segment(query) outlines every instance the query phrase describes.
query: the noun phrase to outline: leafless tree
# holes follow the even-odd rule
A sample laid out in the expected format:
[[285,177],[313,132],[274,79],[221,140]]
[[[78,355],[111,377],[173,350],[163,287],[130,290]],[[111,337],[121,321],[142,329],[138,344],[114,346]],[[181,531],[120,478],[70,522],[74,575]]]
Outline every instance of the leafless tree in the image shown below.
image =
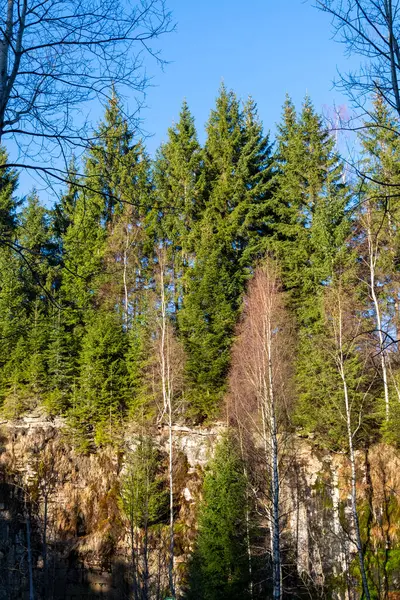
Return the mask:
[[171,17],[163,0],[2,0],[0,23],[0,144],[14,142],[11,150],[17,149],[17,159],[8,161],[14,166],[33,169],[43,176],[51,176],[57,180],[64,180],[71,150],[84,150],[92,141],[91,127],[88,118],[93,99],[103,102],[108,98],[112,86],[116,85],[121,92],[129,90],[143,93],[148,83],[145,70],[147,56],[159,59],[158,50],[152,46],[154,40],[172,29]]
[[349,54],[356,54],[366,59],[358,71],[340,75],[340,84],[356,105],[365,109],[368,100],[373,93],[382,96],[390,107],[400,116],[400,92],[399,87],[400,65],[400,50],[399,46],[400,26],[400,4],[398,0],[316,0],[316,6],[323,11],[331,15],[336,37],[346,45]]
[[[355,544],[357,551],[364,595],[367,600],[371,599],[364,557],[364,550],[362,541],[357,503],[357,473],[355,451],[355,438],[362,425],[362,401],[361,408],[356,406],[354,390],[349,383],[350,378],[348,364],[349,360],[357,350],[357,345],[362,328],[362,314],[355,309],[354,297],[340,280],[327,292],[325,300],[325,324],[332,341],[330,352],[335,365],[342,390],[342,404],[338,417],[342,416],[346,427],[347,449],[351,475],[351,510],[355,539]],[[362,372],[357,383],[361,382],[364,373]]]
[[266,509],[271,528],[271,545],[273,592],[273,600],[280,600],[283,594],[282,581],[281,533],[282,525],[281,476],[280,470],[283,448],[283,427],[288,413],[290,398],[290,356],[289,319],[285,309],[276,265],[268,259],[263,266],[259,267],[249,285],[245,301],[243,321],[240,326],[238,339],[233,351],[233,364],[230,381],[232,409],[239,431],[249,432],[263,449],[269,490],[266,495],[267,501]]
[[173,427],[178,407],[178,400],[181,395],[183,382],[183,365],[184,359],[183,352],[174,335],[169,313],[169,307],[172,303],[171,288],[167,266],[166,249],[162,247],[157,250],[157,262],[158,268],[156,274],[157,314],[157,356],[161,389],[162,405],[158,420],[160,424],[166,421],[168,430],[168,452],[169,462],[168,466],[169,488],[169,563],[168,567],[169,579],[169,589],[171,596],[175,599],[175,576],[174,553],[175,540],[174,529],[174,449]]

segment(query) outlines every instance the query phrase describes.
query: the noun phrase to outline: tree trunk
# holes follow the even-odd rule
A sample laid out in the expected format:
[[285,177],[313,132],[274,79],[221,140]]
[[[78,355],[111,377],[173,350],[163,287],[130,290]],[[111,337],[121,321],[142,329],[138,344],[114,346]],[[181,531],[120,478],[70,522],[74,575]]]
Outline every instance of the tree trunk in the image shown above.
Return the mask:
[[29,600],[34,600],[34,593],[33,572],[33,566],[32,555],[31,542],[30,521],[30,517],[27,513],[26,520],[26,525],[27,543],[28,565],[29,587]]
[[44,497],[44,512],[43,535],[43,556],[44,578],[44,590],[43,597],[46,598],[48,594],[48,570],[47,547],[47,536],[48,514],[48,497],[47,492]]
[[345,407],[347,434],[348,440],[350,467],[351,465],[351,507],[356,540],[356,545],[358,556],[363,590],[367,600],[371,600],[365,566],[362,542],[361,538],[359,520],[357,508],[356,470],[355,456],[354,452],[350,402],[348,392],[347,382],[344,369],[344,361],[341,338],[341,324],[339,324],[340,333],[339,362],[339,370],[342,381]]
[[160,355],[162,388],[164,411],[167,414],[169,439],[168,443],[169,461],[169,509],[170,513],[169,526],[170,531],[168,572],[169,576],[169,587],[172,598],[175,598],[174,567],[174,506],[173,483],[173,442],[172,419],[172,392],[169,336],[167,318],[167,305],[165,296],[164,271],[164,265],[162,259],[160,259],[160,280],[161,302],[161,342]]
[[273,574],[273,596],[274,600],[281,600],[282,596],[282,579],[281,564],[280,541],[280,487],[279,476],[278,453],[278,444],[277,427],[275,409],[275,403],[272,360],[272,333],[271,322],[269,318],[267,330],[268,366],[269,405],[271,448],[271,481],[272,503],[272,522],[273,542],[272,546],[273,550],[272,556]]
[[385,417],[388,422],[390,415],[389,392],[387,370],[387,363],[382,326],[382,322],[379,303],[376,293],[376,266],[377,252],[373,242],[372,233],[370,224],[368,224],[367,232],[368,236],[369,265],[370,275],[370,289],[375,311],[375,315],[376,327],[378,332],[380,357],[385,401]]
[[7,0],[7,14],[5,28],[0,44],[0,143],[2,138],[4,123],[4,118],[8,97],[7,89],[8,71],[8,63],[9,51],[11,44],[11,40],[13,29],[14,0]]
[[131,550],[132,574],[132,591],[134,600],[140,600],[138,592],[137,577],[136,566],[137,560],[136,562],[135,542],[134,519],[131,515],[130,526]]
[[241,455],[243,466],[243,471],[246,483],[246,506],[245,510],[246,528],[246,544],[248,560],[249,584],[249,596],[251,600],[253,597],[253,584],[252,561],[251,547],[250,528],[250,508],[249,503],[248,480],[248,475],[245,460],[242,433],[239,425],[239,437],[240,443]]

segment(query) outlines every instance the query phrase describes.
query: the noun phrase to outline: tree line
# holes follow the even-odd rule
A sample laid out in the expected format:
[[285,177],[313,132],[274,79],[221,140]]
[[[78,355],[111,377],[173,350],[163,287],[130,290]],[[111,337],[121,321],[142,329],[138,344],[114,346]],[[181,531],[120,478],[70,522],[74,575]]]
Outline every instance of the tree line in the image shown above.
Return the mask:
[[[125,118],[115,89],[92,143],[80,162],[71,162],[66,189],[52,208],[43,205],[35,190],[25,199],[17,198],[18,173],[11,168],[3,170],[0,183],[1,271],[0,316],[0,388],[3,413],[12,419],[39,405],[52,415],[64,415],[75,445],[84,453],[104,445],[122,443],[125,423],[131,423],[143,434],[162,424],[169,430],[170,593],[174,595],[173,425],[208,423],[224,414],[233,428],[238,462],[241,472],[233,481],[244,494],[240,519],[242,540],[249,539],[253,498],[247,498],[248,454],[256,438],[263,440],[265,485],[257,497],[270,524],[273,598],[282,598],[282,563],[281,464],[292,433],[312,437],[317,445],[347,454],[351,472],[351,507],[361,586],[366,598],[373,598],[357,498],[356,451],[382,439],[397,446],[400,415],[398,335],[399,309],[399,117],[379,94],[374,98],[372,116],[359,133],[361,177],[354,177],[337,151],[335,141],[307,97],[299,112],[287,97],[275,141],[264,131],[254,100],[240,101],[234,92],[222,85],[206,126],[206,142],[201,146],[188,105],[184,102],[179,118],[152,160]],[[232,565],[237,564],[234,547],[225,571],[215,577],[215,597],[234,597]],[[197,560],[202,561],[202,548],[211,547],[199,537]],[[236,522],[228,517],[224,530],[230,545],[229,523]],[[209,572],[202,583],[214,584]],[[205,515],[199,520],[206,525],[211,517]],[[228,592],[219,587],[225,580]],[[388,588],[390,575],[384,570]]]

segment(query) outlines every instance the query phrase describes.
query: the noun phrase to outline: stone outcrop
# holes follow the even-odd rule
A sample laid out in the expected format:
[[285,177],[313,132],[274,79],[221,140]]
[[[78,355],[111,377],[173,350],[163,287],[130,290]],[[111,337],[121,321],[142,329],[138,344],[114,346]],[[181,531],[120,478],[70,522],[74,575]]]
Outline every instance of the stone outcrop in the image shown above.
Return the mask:
[[[47,512],[47,561],[52,589],[47,597],[57,600],[104,597],[121,600],[129,567],[128,533],[120,513],[118,498],[119,479],[124,467],[124,453],[108,449],[85,455],[76,454],[68,439],[62,419],[53,420],[38,411],[13,422],[3,421],[0,428],[0,600],[18,600],[26,593],[29,573],[27,557],[27,524],[30,528],[32,560],[38,586],[43,586],[43,521]],[[309,440],[294,438],[282,484],[284,513],[283,532],[286,546],[291,549],[288,556],[305,587],[322,590],[328,587],[332,590],[330,598],[340,600],[358,598],[351,590],[354,555],[349,514],[349,487],[346,456],[316,449]],[[374,545],[398,544],[400,535],[400,512],[394,499],[400,496],[400,457],[391,447],[380,445],[358,454],[360,507],[363,525]],[[196,523],[196,510],[201,492],[202,473],[211,455],[216,441],[224,430],[223,423],[216,423],[212,428],[173,427],[176,461],[176,480],[177,529],[176,560],[177,572],[184,576],[185,566],[195,537]],[[167,432],[159,428],[157,438],[159,448],[167,450]],[[135,447],[135,432],[127,431],[125,442],[126,449]],[[373,514],[374,519],[368,519],[368,510]],[[161,568],[160,577],[167,577]]]

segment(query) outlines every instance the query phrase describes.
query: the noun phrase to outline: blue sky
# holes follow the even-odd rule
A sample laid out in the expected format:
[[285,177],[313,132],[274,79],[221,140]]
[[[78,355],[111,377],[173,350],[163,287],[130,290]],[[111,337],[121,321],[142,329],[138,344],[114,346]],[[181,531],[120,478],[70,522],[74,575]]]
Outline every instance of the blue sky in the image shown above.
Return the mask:
[[349,65],[344,46],[333,40],[329,16],[315,9],[311,3],[297,0],[232,0],[168,0],[177,24],[177,31],[162,40],[163,57],[170,61],[163,73],[155,72],[153,83],[147,94],[147,109],[143,114],[145,128],[154,135],[147,143],[151,153],[165,137],[167,129],[177,117],[182,100],[186,98],[195,117],[200,139],[204,139],[204,126],[222,80],[242,98],[251,94],[256,101],[265,127],[273,132],[276,123],[280,118],[282,105],[287,91],[298,106],[307,92],[320,112],[330,106],[347,104],[347,99],[332,84],[338,68],[345,72]]
[[[169,62],[163,72],[151,61],[148,66],[149,75],[153,75],[152,86],[147,90],[146,107],[142,112],[143,128],[152,135],[146,141],[149,152],[153,155],[160,142],[166,139],[168,127],[177,119],[182,101],[186,99],[195,118],[200,140],[204,141],[204,127],[222,80],[242,98],[252,95],[257,102],[260,116],[266,129],[273,133],[280,118],[282,105],[287,91],[298,107],[308,92],[318,111],[325,111],[334,105],[346,105],[348,100],[332,84],[338,69],[346,71],[350,63],[345,54],[345,47],[333,40],[329,16],[315,9],[310,1],[294,0],[180,0],[166,0],[177,24],[176,31],[161,38],[159,42],[163,58]],[[25,193],[35,184],[30,174],[22,174],[20,180],[20,192]],[[92,106],[92,115],[96,121],[100,114],[99,107]],[[50,199],[38,181],[37,186],[43,199]]]

